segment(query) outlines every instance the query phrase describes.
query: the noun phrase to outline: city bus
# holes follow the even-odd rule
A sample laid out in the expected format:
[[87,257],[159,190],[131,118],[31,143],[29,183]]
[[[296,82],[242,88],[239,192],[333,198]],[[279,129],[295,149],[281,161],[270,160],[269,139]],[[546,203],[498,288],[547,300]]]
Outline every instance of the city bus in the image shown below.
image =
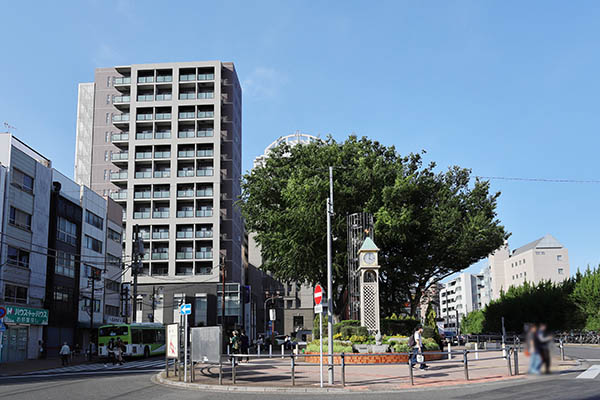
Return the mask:
[[115,324],[100,326],[98,329],[98,354],[102,357],[108,357],[108,352],[107,345],[112,337],[116,341],[119,337],[125,345],[124,356],[133,357],[148,357],[152,355],[156,355],[165,354],[165,329],[163,325],[159,323],[134,323],[130,324]]

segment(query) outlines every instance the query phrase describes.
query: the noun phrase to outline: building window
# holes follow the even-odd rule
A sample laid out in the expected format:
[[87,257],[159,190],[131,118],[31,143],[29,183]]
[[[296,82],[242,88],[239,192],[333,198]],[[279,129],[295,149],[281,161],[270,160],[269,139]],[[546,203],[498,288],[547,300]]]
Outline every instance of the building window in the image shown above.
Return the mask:
[[107,162],[109,158],[108,150],[105,150],[104,157],[105,162]]
[[[81,307],[81,311],[85,311],[90,312],[91,299],[88,298],[84,298],[80,303]],[[100,312],[100,300],[94,300],[94,313],[96,313]]]
[[28,288],[24,287],[17,286],[6,284],[4,293],[4,301],[13,303],[17,303],[26,304],[27,302],[27,294]]
[[56,286],[54,289],[53,296],[54,301],[57,302],[72,303],[73,299],[73,289],[65,287],[60,286]]
[[29,268],[29,261],[30,253],[24,250],[19,249],[11,246],[8,246],[7,256],[9,264],[26,268]]
[[119,316],[119,307],[117,306],[105,305],[105,314],[111,316]]
[[107,88],[110,87],[111,81],[111,77],[109,77],[111,76],[107,77],[107,81],[106,86]]
[[208,323],[207,302],[207,298],[206,294],[196,294],[195,301],[195,321],[198,326],[206,326]]
[[115,267],[121,267],[121,258],[108,254],[107,253],[106,260],[106,264]]
[[560,275],[564,275],[564,269],[562,268],[558,268],[558,274]]
[[[111,100],[111,96],[109,95],[107,95],[106,98],[106,104],[110,104]],[[109,77],[108,82],[110,82],[110,78]]]
[[28,230],[31,230],[31,222],[32,216],[29,214],[16,208],[11,206],[10,209],[9,223],[17,227]]
[[[83,267],[82,265],[82,270],[84,273],[83,275],[89,279],[99,280],[101,279],[102,271],[100,268],[93,267],[88,265],[84,265]],[[91,286],[91,282],[88,282],[88,285]]]
[[75,277],[75,255],[60,251],[57,251],[55,263],[55,273],[61,275],[73,278]]
[[116,281],[108,279],[105,279],[105,287],[108,291],[109,290],[116,292],[119,292],[120,290],[120,283]]
[[108,143],[109,141],[109,132],[105,132],[105,143]]
[[103,229],[103,218],[102,218],[86,209],[86,222],[91,225],[101,230]]
[[304,317],[302,316],[294,316],[293,319],[293,323],[294,329],[299,328],[303,328],[304,326]]
[[296,308],[301,308],[301,302],[300,298],[297,298],[296,301]]
[[556,256],[557,260],[558,261],[562,261],[562,255],[558,255]]
[[17,169],[13,169],[12,174],[12,184],[17,187],[24,191],[29,193],[33,193],[33,189],[34,181],[33,177],[30,176]]
[[106,113],[105,120],[108,125],[109,122],[110,114],[108,113]]
[[108,238],[120,244],[121,242],[121,234],[118,232],[110,228],[108,228]]
[[74,246],[78,245],[77,244],[77,228],[75,224],[59,216],[57,230],[57,239],[63,242],[68,243]]
[[84,242],[85,248],[92,250],[99,253],[102,253],[102,241],[96,239],[88,235],[85,235],[85,240]]
[[287,304],[286,308],[290,309],[293,308],[293,300],[287,300]]

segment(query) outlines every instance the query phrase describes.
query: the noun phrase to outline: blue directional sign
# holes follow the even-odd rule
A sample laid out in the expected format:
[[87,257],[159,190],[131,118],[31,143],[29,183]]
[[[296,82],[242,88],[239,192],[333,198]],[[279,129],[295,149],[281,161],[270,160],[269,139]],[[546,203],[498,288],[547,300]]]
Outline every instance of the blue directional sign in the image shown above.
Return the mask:
[[182,304],[179,309],[181,315],[187,315],[191,314],[191,304]]

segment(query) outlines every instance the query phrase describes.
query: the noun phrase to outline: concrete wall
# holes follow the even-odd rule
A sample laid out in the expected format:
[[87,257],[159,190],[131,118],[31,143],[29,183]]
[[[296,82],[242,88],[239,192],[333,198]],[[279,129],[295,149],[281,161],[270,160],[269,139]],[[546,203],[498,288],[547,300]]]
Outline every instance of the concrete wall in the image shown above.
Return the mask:
[[91,183],[92,148],[90,145],[92,142],[94,113],[95,83],[80,83],[78,89],[78,103],[77,114],[76,137],[75,162],[74,181],[81,185],[85,185],[89,187]]

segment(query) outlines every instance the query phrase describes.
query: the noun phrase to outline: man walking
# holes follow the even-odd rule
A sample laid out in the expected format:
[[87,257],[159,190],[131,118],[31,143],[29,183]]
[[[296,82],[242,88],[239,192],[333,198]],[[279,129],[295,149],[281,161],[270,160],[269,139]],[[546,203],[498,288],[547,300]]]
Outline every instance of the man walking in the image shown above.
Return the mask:
[[70,348],[67,343],[65,341],[59,353],[61,357],[62,365],[63,366],[67,366],[69,362],[69,357],[71,353]]
[[[411,353],[409,361],[411,368],[417,363],[417,357],[420,353],[422,355],[423,351],[422,336],[423,328],[422,326],[418,326],[417,330],[409,337],[408,344],[411,349]],[[423,359],[419,369],[424,370],[428,368]]]

